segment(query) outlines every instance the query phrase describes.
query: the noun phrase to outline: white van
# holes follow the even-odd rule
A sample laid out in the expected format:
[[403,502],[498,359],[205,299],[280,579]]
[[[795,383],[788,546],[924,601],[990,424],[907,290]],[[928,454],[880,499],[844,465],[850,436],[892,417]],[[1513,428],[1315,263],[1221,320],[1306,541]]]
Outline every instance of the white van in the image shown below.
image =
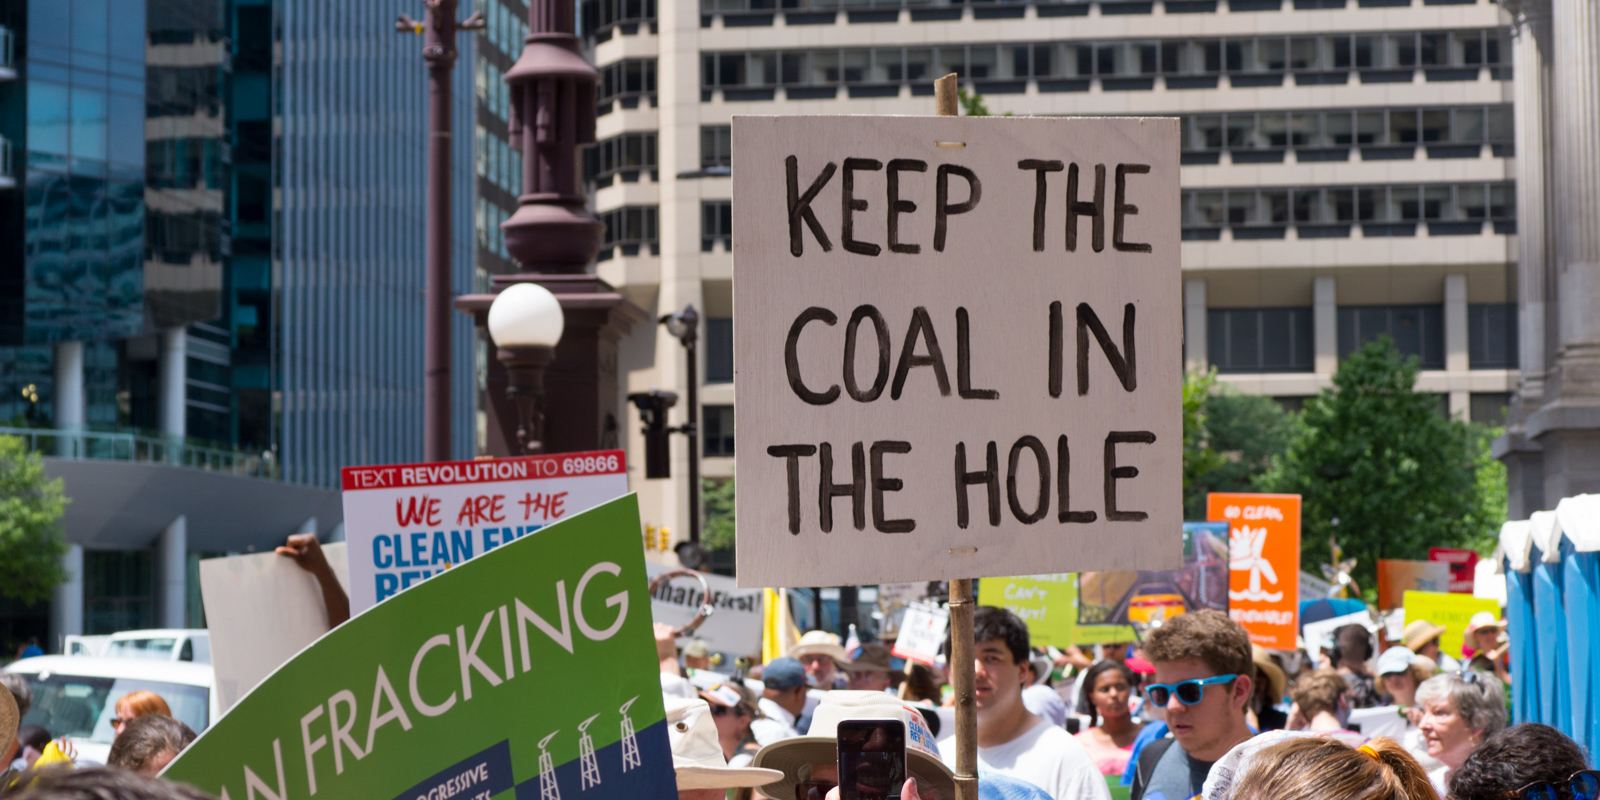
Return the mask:
[[105,658],[78,656],[42,656],[17,661],[7,667],[5,671],[26,676],[33,691],[32,709],[22,718],[22,725],[40,725],[54,737],[68,736],[76,748],[80,763],[105,763],[115,732],[112,725],[118,699],[130,692],[146,689],[160,695],[170,708],[173,716],[200,734],[219,715],[212,665],[145,658]]
[[110,635],[100,655],[110,658],[134,658],[173,661],[182,661],[210,664],[209,633],[207,629],[147,629],[118,632]]

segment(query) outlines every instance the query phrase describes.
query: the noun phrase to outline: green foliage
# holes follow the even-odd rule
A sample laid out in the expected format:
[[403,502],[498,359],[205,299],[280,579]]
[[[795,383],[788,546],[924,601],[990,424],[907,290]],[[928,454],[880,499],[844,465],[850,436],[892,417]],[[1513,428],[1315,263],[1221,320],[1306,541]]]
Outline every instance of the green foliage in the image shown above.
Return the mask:
[[55,586],[66,581],[69,577],[59,561],[68,549],[59,523],[67,503],[60,479],[51,480],[46,477],[41,456],[27,452],[22,438],[0,435],[0,594],[30,605],[46,600]]
[[1218,382],[1213,374],[1187,374],[1184,386],[1184,519],[1197,520],[1205,518],[1207,493],[1253,491],[1255,479],[1271,466],[1272,459],[1286,451],[1299,419],[1270,397],[1243,395]]
[[[1425,559],[1429,546],[1479,546],[1504,520],[1504,474],[1486,461],[1487,432],[1441,415],[1437,395],[1416,392],[1417,361],[1403,357],[1386,337],[1368,344],[1344,360],[1334,378],[1334,386],[1307,402],[1288,449],[1255,483],[1261,491],[1302,494],[1302,563],[1313,572],[1329,559],[1328,536],[1336,535],[1346,554],[1358,560],[1353,576],[1364,590],[1372,587],[1379,558]],[[1498,474],[1499,492],[1489,489]]]
[[981,94],[962,88],[958,88],[957,97],[963,116],[990,116],[991,114]]
[[701,544],[708,551],[733,550],[735,543],[735,487],[734,478],[716,479],[703,478],[701,484],[701,499],[704,512],[704,522],[701,534]]

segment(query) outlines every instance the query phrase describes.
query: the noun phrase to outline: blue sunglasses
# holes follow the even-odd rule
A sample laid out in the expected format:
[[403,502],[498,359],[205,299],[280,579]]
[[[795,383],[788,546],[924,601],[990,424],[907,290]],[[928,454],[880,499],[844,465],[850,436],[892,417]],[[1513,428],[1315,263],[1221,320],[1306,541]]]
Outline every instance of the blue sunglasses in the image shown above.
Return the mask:
[[1233,681],[1239,677],[1237,674],[1226,674],[1204,679],[1193,679],[1171,684],[1150,684],[1145,689],[1146,695],[1152,703],[1158,706],[1166,706],[1171,695],[1175,694],[1180,702],[1185,705],[1195,705],[1203,699],[1205,687],[1212,685],[1225,684]]
[[1509,796],[1523,800],[1596,800],[1600,795],[1600,771],[1584,770],[1573,775],[1565,783],[1555,782],[1540,782],[1523,787]]

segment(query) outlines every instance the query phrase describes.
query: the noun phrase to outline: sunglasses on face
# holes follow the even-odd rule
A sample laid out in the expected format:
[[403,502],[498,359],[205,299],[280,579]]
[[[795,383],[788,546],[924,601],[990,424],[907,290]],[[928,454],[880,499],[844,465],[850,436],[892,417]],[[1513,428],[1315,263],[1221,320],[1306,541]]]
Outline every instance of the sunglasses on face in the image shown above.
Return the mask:
[[1530,784],[1507,796],[1519,800],[1597,800],[1600,796],[1600,771],[1585,770],[1574,774],[1566,782],[1541,782]]
[[1238,678],[1238,674],[1227,674],[1204,679],[1193,679],[1171,684],[1151,684],[1146,687],[1146,694],[1150,701],[1158,706],[1167,706],[1170,696],[1175,695],[1183,705],[1195,705],[1203,699],[1205,687],[1212,685],[1225,684]]
[[737,710],[736,707],[731,707],[716,705],[711,707],[711,712],[714,717],[720,717],[737,714]]
[[796,800],[824,800],[828,792],[835,788],[837,784],[829,781],[806,781],[795,784],[795,794]]

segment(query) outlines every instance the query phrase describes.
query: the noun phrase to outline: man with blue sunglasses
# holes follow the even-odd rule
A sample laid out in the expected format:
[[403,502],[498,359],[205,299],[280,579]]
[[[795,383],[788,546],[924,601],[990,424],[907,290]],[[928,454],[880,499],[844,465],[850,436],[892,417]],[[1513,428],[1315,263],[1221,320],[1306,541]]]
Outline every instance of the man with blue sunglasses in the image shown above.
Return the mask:
[[1147,635],[1142,646],[1146,657],[1155,667],[1153,682],[1144,688],[1150,701],[1163,707],[1172,738],[1151,743],[1140,755],[1131,793],[1132,800],[1190,800],[1199,795],[1213,764],[1235,746],[1253,736],[1245,717],[1256,673],[1248,633],[1223,612],[1208,609],[1178,615]]

